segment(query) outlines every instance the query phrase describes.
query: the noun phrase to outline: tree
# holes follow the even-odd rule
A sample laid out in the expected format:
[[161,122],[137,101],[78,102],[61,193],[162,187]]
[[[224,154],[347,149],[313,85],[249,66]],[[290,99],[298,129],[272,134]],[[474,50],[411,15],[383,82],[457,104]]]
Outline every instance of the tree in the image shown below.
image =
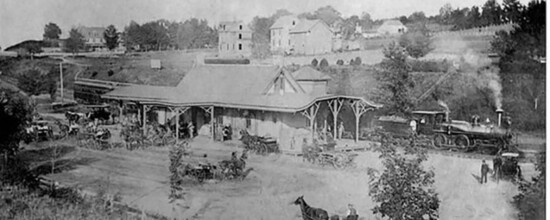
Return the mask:
[[425,16],[424,12],[420,11],[418,12],[414,12],[407,18],[408,22],[415,23],[423,23],[427,21],[427,17]]
[[479,27],[479,21],[481,18],[481,14],[479,10],[479,7],[475,6],[471,6],[473,7],[471,8],[466,19],[469,26],[467,28]]
[[360,25],[361,22],[358,16],[354,15],[348,18],[343,21],[341,29],[342,35],[344,39],[348,39],[355,34],[357,24],[358,25]]
[[523,6],[521,4],[518,0],[503,0],[503,10],[502,8],[503,13],[503,17],[504,21],[509,22],[518,22],[521,17],[521,11],[523,10]]
[[439,16],[441,20],[440,22],[443,24],[449,24],[451,23],[451,19],[450,21],[452,10],[453,10],[451,5],[450,3],[446,3],[442,8],[440,8],[439,12]]
[[401,36],[399,40],[399,45],[404,48],[409,55],[414,58],[419,58],[424,56],[434,49],[431,45],[432,41],[430,37],[427,29],[425,25],[418,22],[416,25],[410,27],[409,31]]
[[140,26],[137,22],[133,21],[131,21],[129,25],[125,27],[124,34],[124,42],[127,49],[132,49],[141,47],[144,43],[145,42],[144,38],[145,38]]
[[25,92],[30,95],[40,95],[42,91],[42,80],[43,78],[40,71],[36,69],[32,69],[25,72],[19,76],[18,81],[18,87]]
[[314,15],[314,17],[323,21],[330,26],[334,24],[337,21],[342,19],[341,17],[341,13],[339,12],[331,6],[330,5],[326,5],[328,6],[321,7],[316,10],[313,15]]
[[327,67],[328,67],[328,61],[324,58],[320,61],[319,66],[322,70],[323,69]]
[[545,153],[539,153],[537,156],[537,160],[535,169],[540,173],[530,181],[524,181],[520,182],[518,188],[519,194],[514,197],[514,203],[519,211],[518,215],[519,219],[526,219],[539,220],[545,219],[545,212],[546,210],[545,201],[546,189],[545,191],[546,183],[545,177],[546,173],[545,169],[546,163],[546,157]]
[[46,24],[44,28],[44,32],[43,36],[44,40],[60,39],[59,38],[62,32],[60,28],[59,28],[57,24],[51,22],[47,24]]
[[311,63],[312,66],[315,67],[318,65],[318,60],[315,58],[314,58]]
[[85,42],[84,37],[77,29],[73,28],[72,28],[69,33],[69,37],[66,41],[65,45],[65,49],[70,52],[74,54],[79,53],[77,52],[83,49],[84,49]]
[[481,18],[480,22],[482,26],[497,24],[500,24],[502,21],[502,10],[496,0],[487,0],[487,2],[483,5],[481,10],[482,10]]
[[438,219],[439,200],[438,195],[433,187],[435,173],[431,170],[425,171],[422,165],[423,161],[427,160],[427,151],[413,146],[405,147],[405,153],[397,153],[396,149],[386,140],[382,140],[382,144],[380,150],[381,153],[379,157],[382,161],[384,169],[381,174],[376,170],[372,168],[368,168],[369,182],[369,194],[377,204],[372,210],[374,214],[381,214],[384,218],[386,215],[389,219],[396,220],[421,219]]
[[22,45],[22,48],[26,50],[32,59],[33,59],[34,55],[43,51],[42,48],[42,42],[38,41],[29,41],[29,42]]
[[115,29],[114,25],[109,25],[106,29],[103,34],[105,42],[105,44],[110,51],[118,46],[118,39],[119,37],[116,28]]
[[252,55],[257,58],[263,58],[267,57],[270,53],[269,41],[270,33],[270,27],[274,24],[274,20],[270,18],[261,17],[255,16],[250,25],[253,33],[252,36]]
[[393,42],[383,49],[385,59],[380,63],[380,67],[376,72],[375,76],[379,82],[379,89],[381,93],[376,97],[377,101],[384,103],[384,110],[391,114],[402,114],[400,115],[408,114],[413,109],[414,105],[410,95],[412,90],[414,87],[414,82],[409,74],[410,70],[410,67],[406,61],[407,55],[406,50],[394,42]]
[[22,138],[25,131],[26,122],[31,120],[32,107],[30,106],[27,98],[20,93],[6,88],[0,88],[0,121],[2,122],[2,126],[0,126],[0,154],[12,155],[18,151],[19,147],[19,143]]
[[[532,82],[519,90],[526,92],[518,94],[513,90],[506,90],[505,96],[511,95],[513,98],[504,97],[504,100],[509,103],[509,107],[514,110],[509,113],[515,115],[523,115],[529,113],[524,119],[531,119],[532,121],[528,123],[524,120],[522,122],[525,129],[544,128],[545,120],[534,120],[536,119],[545,119],[545,105],[540,105],[545,99],[545,93],[543,88],[545,87],[546,71],[545,64],[540,62],[541,57],[546,57],[546,25],[545,21],[546,11],[546,6],[545,1],[533,1],[526,6],[522,12],[515,29],[509,33],[502,31],[498,32],[491,42],[491,50],[500,56],[499,65],[501,76],[512,79],[520,78],[517,74],[529,74]],[[515,83],[506,84],[512,81],[503,80],[505,88],[513,87]],[[528,103],[529,109],[515,108],[518,106],[526,106]]]
[[278,9],[271,17],[272,20],[275,21],[279,18],[284,16],[291,15],[292,15],[292,13],[285,9]]

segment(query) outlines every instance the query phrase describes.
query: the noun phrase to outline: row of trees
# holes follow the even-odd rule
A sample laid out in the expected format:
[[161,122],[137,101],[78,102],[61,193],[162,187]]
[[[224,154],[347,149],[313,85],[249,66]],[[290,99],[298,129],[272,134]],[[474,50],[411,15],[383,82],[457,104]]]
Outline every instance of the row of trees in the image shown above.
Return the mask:
[[525,10],[525,6],[521,4],[518,0],[504,0],[502,5],[494,0],[487,0],[481,7],[477,6],[458,8],[454,8],[449,2],[441,7],[438,15],[428,17],[422,12],[415,12],[408,16],[402,16],[398,18],[403,24],[425,23],[432,23],[444,25],[452,25],[451,30],[467,29],[476,27],[513,22],[517,23],[521,18],[521,13]]
[[216,46],[218,40],[217,29],[210,27],[207,21],[194,18],[181,22],[176,22],[168,21],[163,19],[145,23],[141,25],[133,21],[126,27],[123,33],[123,39],[127,48],[138,48],[148,50],[161,50],[169,48],[179,49],[208,48]]

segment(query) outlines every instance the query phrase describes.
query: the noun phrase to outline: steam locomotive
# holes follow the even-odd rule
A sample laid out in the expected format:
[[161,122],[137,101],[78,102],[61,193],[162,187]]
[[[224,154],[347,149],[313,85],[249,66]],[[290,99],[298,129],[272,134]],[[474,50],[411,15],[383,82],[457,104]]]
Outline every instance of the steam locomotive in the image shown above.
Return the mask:
[[420,138],[421,142],[426,143],[437,149],[452,149],[460,151],[469,151],[475,149],[488,149],[492,155],[500,150],[505,150],[512,146],[511,122],[509,117],[505,118],[504,123],[502,123],[502,109],[497,109],[498,124],[486,123],[481,123],[478,116],[473,116],[471,122],[449,119],[449,111],[413,111],[411,118],[405,118],[393,116],[381,116],[376,122],[377,130],[395,139],[407,139],[413,135]]

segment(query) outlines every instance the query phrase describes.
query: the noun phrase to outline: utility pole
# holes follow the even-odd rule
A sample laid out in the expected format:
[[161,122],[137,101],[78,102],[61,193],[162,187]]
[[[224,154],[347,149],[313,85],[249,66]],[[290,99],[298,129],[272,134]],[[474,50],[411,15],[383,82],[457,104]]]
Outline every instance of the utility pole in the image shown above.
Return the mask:
[[61,96],[61,103],[63,104],[64,95],[63,78],[63,69],[62,62],[59,64],[60,68],[60,80]]

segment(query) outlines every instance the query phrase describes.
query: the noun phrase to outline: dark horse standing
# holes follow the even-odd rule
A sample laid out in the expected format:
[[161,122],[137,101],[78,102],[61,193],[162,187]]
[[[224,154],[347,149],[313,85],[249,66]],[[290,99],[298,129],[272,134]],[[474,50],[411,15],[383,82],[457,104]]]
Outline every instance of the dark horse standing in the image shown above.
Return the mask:
[[317,208],[311,207],[307,204],[303,198],[303,195],[299,197],[292,203],[295,205],[300,205],[303,220],[327,220],[329,219],[328,212],[320,208]]

